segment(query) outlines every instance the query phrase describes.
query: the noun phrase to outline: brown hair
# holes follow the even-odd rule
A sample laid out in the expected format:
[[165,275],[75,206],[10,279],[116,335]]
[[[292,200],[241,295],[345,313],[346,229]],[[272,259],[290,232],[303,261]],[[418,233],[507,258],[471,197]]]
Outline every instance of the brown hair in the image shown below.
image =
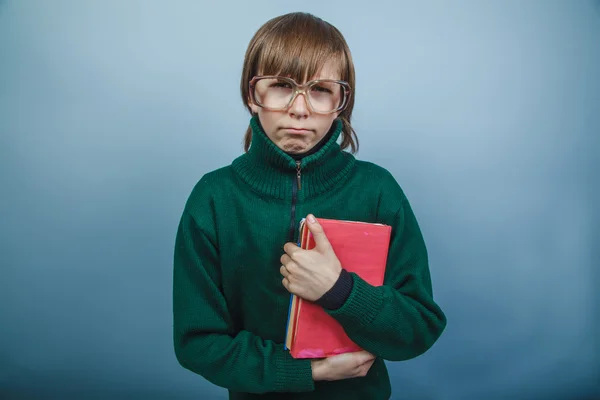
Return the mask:
[[[241,95],[244,103],[248,109],[252,113],[249,103],[249,82],[256,74],[273,75],[278,74],[291,77],[297,81],[302,82],[318,73],[325,63],[332,58],[339,61],[340,79],[349,83],[352,92],[347,105],[338,118],[343,122],[341,148],[345,149],[350,146],[352,153],[356,153],[359,147],[356,133],[350,123],[355,97],[355,74],[353,62],[348,45],[339,30],[329,23],[311,14],[298,12],[283,15],[267,21],[255,34],[248,46],[245,56],[241,81]],[[247,153],[250,146],[252,137],[252,129],[248,127],[244,139],[244,149]]]

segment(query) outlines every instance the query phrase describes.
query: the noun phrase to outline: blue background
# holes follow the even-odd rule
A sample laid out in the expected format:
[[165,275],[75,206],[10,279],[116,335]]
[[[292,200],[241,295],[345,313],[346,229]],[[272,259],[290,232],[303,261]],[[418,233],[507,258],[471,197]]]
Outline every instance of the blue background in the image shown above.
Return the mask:
[[239,81],[245,49],[254,32],[270,18],[291,11],[310,11],[339,27],[351,47],[358,72],[354,124],[362,145],[357,158],[373,161],[392,171],[414,206],[429,248],[435,295],[450,320],[446,332],[429,353],[408,362],[389,363],[394,399],[446,400],[517,399],[600,399],[600,250],[599,172],[600,128],[600,2],[583,0],[358,2],[309,0],[299,3],[265,1],[248,2],[4,0],[0,7],[0,398],[166,398],[225,399],[227,393],[179,366],[173,354],[171,300],[172,251],[179,215],[192,186],[205,172],[229,163],[242,152],[242,140],[249,118],[239,96]]

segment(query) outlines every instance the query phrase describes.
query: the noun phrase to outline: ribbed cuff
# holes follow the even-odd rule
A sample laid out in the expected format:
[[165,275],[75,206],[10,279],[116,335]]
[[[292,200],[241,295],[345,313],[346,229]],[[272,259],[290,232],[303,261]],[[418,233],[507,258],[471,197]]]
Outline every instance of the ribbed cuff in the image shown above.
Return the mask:
[[314,381],[312,377],[311,359],[295,359],[286,351],[281,351],[276,354],[275,362],[276,366],[275,373],[275,392],[308,392],[314,390]]
[[344,269],[342,269],[339,278],[330,290],[326,292],[323,296],[315,301],[316,304],[326,309],[331,310],[338,309],[343,306],[350,294],[353,286],[353,279],[350,273]]
[[354,273],[350,273],[353,279],[353,288],[345,303],[339,308],[335,310],[324,310],[344,326],[369,326],[381,310],[383,299],[382,291],[377,287],[371,285]]

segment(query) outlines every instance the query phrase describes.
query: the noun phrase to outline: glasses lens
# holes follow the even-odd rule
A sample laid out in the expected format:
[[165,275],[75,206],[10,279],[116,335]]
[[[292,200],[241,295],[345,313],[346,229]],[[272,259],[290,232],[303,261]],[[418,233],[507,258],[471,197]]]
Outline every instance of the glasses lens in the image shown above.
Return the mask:
[[287,107],[294,93],[295,89],[291,83],[285,80],[277,78],[264,78],[257,81],[255,85],[254,97],[258,104],[264,107],[274,109],[283,109]]
[[[296,89],[295,85],[291,82],[280,78],[263,78],[258,80],[255,84],[254,94],[255,100],[260,106],[272,109],[286,109],[290,103]],[[345,103],[347,94],[344,86],[334,81],[318,81],[311,85],[307,90],[308,100],[315,112],[322,113],[327,113],[335,111]]]
[[316,112],[326,113],[336,111],[345,103],[346,95],[346,91],[344,86],[337,82],[331,81],[318,81],[311,85],[308,91],[308,95],[311,105]]

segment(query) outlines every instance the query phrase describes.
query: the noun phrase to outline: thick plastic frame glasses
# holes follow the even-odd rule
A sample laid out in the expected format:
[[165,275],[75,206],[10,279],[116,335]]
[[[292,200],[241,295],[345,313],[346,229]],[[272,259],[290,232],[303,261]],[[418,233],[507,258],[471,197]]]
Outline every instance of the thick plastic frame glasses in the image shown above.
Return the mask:
[[[351,93],[351,86],[346,82],[341,80],[323,79],[319,79],[306,82],[304,85],[299,85],[295,80],[291,78],[273,75],[269,75],[265,76],[254,76],[249,83],[249,87],[252,100],[256,105],[264,109],[274,111],[281,111],[288,110],[296,99],[299,94],[303,95],[311,112],[319,114],[330,114],[342,111],[347,106]],[[276,79],[287,82],[293,87],[293,93],[291,98],[287,105],[278,108],[266,107],[257,100],[255,94],[256,83],[263,79]],[[335,83],[341,85],[344,95],[343,101],[336,109],[325,112],[315,110],[311,104],[308,92],[313,86],[320,83]]]

